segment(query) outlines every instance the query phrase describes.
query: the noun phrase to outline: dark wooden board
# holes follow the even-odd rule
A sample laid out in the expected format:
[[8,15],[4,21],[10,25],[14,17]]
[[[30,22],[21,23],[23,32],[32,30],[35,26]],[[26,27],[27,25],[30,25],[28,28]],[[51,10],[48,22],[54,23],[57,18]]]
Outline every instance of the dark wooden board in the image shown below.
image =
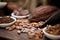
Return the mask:
[[25,36],[27,35],[25,34],[18,35],[16,32],[16,30],[11,31],[3,30],[5,29],[0,29],[0,37],[6,38],[14,40],[21,40],[19,39],[24,40],[28,40]]
[[[27,34],[25,33],[23,33],[19,35],[17,34],[16,30],[10,31],[4,29],[0,29],[0,37],[9,39],[14,40],[35,40],[33,39],[29,39],[27,38]],[[46,39],[44,36],[43,39],[40,40],[49,40],[47,39]]]

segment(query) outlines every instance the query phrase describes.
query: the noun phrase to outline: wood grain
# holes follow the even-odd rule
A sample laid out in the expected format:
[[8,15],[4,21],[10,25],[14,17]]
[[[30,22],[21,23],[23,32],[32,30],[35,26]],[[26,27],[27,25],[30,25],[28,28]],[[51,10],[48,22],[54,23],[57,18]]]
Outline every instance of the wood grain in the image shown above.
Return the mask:
[[[27,38],[27,34],[25,33],[23,33],[19,35],[17,34],[16,30],[10,31],[4,29],[0,29],[0,37],[9,39],[14,40],[35,40],[33,39],[29,39]],[[47,39],[46,39],[44,36],[43,39],[39,39],[42,40],[49,40]]]

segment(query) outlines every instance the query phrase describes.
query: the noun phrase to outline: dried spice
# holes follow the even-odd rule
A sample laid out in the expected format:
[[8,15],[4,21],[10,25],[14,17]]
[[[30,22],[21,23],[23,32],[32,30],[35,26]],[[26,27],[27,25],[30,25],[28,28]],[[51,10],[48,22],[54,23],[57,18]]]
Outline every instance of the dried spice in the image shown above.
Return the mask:
[[0,24],[9,23],[15,21],[11,18],[6,16],[2,17],[0,19]]
[[24,16],[29,14],[29,11],[27,10],[25,10],[21,8],[20,8],[16,10],[14,10],[14,15],[19,16]]
[[41,29],[39,28],[33,32],[28,32],[28,38],[30,39],[35,38],[33,39],[38,40],[42,38],[43,37],[43,33]]
[[[17,29],[17,33],[19,34],[23,33],[27,33],[28,38],[30,39],[34,38],[36,40],[41,39],[43,37],[43,33],[41,29],[39,28],[35,28],[38,27],[45,23],[46,22],[41,21],[36,23],[37,22],[34,22],[30,23],[28,19],[17,19],[15,23],[16,24],[11,25],[13,26],[7,27],[5,28],[8,30],[13,29],[11,30],[16,29]],[[38,25],[38,26],[37,27],[37,25]]]
[[60,24],[57,24],[53,26],[51,25],[47,25],[47,27],[46,32],[50,34],[56,35],[60,35]]

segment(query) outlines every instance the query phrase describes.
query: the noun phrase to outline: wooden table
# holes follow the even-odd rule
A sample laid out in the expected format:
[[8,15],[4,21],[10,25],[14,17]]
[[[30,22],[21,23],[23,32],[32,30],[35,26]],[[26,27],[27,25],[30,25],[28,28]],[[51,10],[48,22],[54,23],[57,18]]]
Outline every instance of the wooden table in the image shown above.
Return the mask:
[[[0,37],[8,39],[9,40],[9,39],[12,40],[35,40],[33,39],[29,39],[27,38],[27,34],[25,33],[23,33],[19,35],[17,34],[16,30],[10,31],[4,29],[0,29]],[[42,37],[44,38],[40,40],[50,40],[46,38],[46,37]],[[0,39],[1,40],[1,38]]]

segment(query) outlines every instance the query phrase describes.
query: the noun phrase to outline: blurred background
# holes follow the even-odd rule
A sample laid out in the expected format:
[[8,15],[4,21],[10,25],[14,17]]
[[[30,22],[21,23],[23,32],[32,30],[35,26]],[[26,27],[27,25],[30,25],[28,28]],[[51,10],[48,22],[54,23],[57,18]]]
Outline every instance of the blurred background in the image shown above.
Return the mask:
[[42,5],[49,5],[58,6],[56,7],[60,8],[60,3],[59,5],[60,1],[60,0],[0,0],[0,2],[15,2],[22,6],[22,7],[27,9],[31,11],[36,7]]

